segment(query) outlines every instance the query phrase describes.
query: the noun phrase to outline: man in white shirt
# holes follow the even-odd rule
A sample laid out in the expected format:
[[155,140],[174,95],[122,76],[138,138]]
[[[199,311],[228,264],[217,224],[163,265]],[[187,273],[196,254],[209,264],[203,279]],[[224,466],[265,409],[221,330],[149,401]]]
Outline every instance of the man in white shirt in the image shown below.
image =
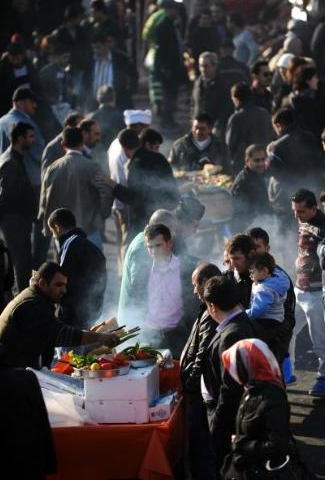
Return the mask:
[[[128,216],[127,206],[122,202],[115,198],[113,205],[113,213],[115,220],[117,235],[118,259],[118,270],[120,275],[122,275],[123,261],[126,250],[126,241],[128,234],[129,221]],[[128,159],[120,144],[120,143],[117,137],[109,147],[108,154],[108,158],[109,170],[111,179],[120,184],[126,186],[127,182],[125,167]],[[126,127],[135,130],[139,136],[141,132],[151,124],[151,119],[152,115],[150,110],[125,110],[123,115]]]
[[[173,244],[170,231],[165,225],[159,224],[147,225],[144,233],[146,246],[149,254],[152,259],[152,264],[149,273],[148,280],[144,294],[144,302],[146,302],[143,332],[145,337],[150,339],[157,348],[169,348],[172,352],[174,357],[179,358],[181,352],[186,340],[185,326],[182,321],[184,316],[184,307],[180,259],[173,254],[172,250]],[[190,284],[190,276],[188,280]]]

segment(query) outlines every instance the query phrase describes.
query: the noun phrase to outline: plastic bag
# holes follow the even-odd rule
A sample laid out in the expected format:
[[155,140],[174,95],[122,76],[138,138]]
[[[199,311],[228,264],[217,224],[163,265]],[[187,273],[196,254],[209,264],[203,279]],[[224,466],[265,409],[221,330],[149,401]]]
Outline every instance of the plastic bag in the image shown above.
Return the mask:
[[42,393],[47,410],[51,427],[68,426],[78,426],[86,423],[90,424],[94,424],[83,407],[84,400],[79,396],[67,393],[55,392],[55,391],[42,388]]

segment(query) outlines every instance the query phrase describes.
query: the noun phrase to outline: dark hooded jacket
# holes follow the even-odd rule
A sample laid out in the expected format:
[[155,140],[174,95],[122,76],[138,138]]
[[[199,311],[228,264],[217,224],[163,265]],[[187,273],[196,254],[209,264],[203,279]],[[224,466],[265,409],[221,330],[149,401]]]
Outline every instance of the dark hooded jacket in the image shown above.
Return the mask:
[[63,298],[61,302],[62,314],[63,320],[70,325],[86,328],[97,320],[101,314],[107,279],[106,274],[106,261],[104,256],[100,250],[91,242],[87,238],[85,233],[80,228],[76,228],[59,237],[60,248],[59,261],[68,279],[67,293]]

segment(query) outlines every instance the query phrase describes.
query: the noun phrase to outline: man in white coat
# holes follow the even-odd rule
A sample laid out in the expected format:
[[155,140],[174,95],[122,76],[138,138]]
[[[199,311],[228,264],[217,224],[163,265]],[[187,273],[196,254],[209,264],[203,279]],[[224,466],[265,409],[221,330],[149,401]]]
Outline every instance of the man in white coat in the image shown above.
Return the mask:
[[[115,220],[117,235],[118,257],[118,271],[120,276],[122,275],[123,261],[127,249],[126,241],[128,232],[129,224],[128,206],[117,199],[115,199],[113,205],[113,213]],[[128,159],[119,142],[117,137],[111,144],[108,150],[108,159],[110,176],[115,182],[125,186],[127,184],[126,167]],[[151,124],[152,114],[150,110],[125,110],[123,114],[126,127],[135,130],[138,135]]]

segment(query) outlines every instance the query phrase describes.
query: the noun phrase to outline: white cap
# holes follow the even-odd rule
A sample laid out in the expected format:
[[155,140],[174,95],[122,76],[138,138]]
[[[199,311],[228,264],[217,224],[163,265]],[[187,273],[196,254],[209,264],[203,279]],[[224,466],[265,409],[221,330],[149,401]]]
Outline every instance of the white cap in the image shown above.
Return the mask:
[[123,114],[124,116],[124,121],[126,125],[130,125],[138,123],[143,123],[141,124],[149,125],[151,124],[152,114],[151,110],[147,109],[148,110],[125,110]]
[[296,56],[291,53],[284,53],[279,59],[277,63],[277,67],[288,68],[289,62]]

